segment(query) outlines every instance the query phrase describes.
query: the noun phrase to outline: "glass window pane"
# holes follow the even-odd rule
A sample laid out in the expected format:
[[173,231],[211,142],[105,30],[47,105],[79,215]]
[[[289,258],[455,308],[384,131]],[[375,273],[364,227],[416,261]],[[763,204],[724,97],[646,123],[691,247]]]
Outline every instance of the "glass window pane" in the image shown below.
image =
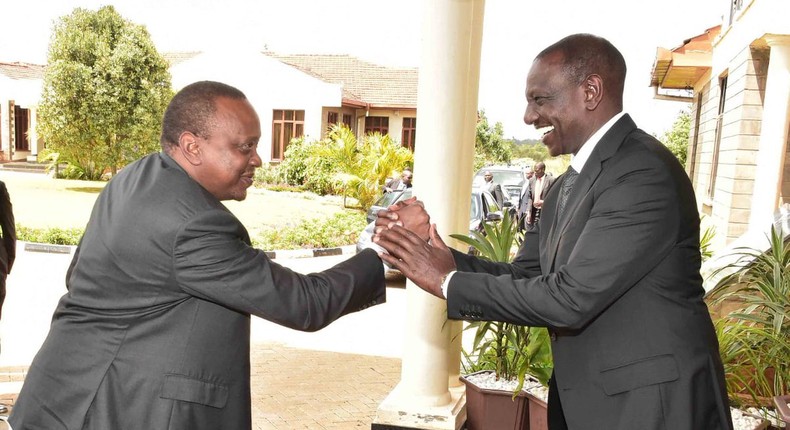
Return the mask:
[[295,111],[296,118],[294,118],[298,121],[304,121],[305,110],[299,110],[297,111]]
[[282,132],[280,123],[273,124],[272,139],[272,159],[278,160],[282,158],[281,147],[281,132]]

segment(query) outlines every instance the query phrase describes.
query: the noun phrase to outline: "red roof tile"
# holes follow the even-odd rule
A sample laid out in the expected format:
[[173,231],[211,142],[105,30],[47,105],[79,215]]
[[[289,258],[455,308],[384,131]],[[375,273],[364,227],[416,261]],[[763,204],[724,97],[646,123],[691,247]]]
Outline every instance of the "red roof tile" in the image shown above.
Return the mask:
[[10,63],[4,62],[0,62],[0,74],[12,79],[18,80],[27,79],[43,79],[45,67],[46,66],[33,64],[17,62]]
[[416,108],[417,102],[417,90],[418,68],[402,68],[388,67],[364,61],[349,55],[331,55],[309,54],[284,55],[271,52],[264,53],[315,77],[330,83],[341,84],[343,88],[343,98],[369,104],[375,107],[387,107]]

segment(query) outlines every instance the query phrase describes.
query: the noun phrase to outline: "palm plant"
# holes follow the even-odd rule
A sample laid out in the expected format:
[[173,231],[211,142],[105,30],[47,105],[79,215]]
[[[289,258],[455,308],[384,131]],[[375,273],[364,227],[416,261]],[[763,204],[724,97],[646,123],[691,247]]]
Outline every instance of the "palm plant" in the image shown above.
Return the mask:
[[728,391],[735,401],[742,401],[743,395],[750,397],[753,403],[762,406],[770,406],[770,397],[787,393],[790,388],[790,247],[785,243],[782,233],[772,228],[769,236],[770,248],[766,251],[750,248],[738,248],[735,261],[716,272],[737,269],[734,273],[724,278],[711,293],[713,304],[720,306],[726,303],[738,303],[737,309],[716,322],[721,354],[727,378]]
[[365,210],[380,196],[382,186],[388,176],[412,163],[413,155],[410,150],[401,146],[387,135],[376,133],[365,136],[363,140],[359,142],[353,132],[343,124],[333,125],[327,136],[328,145],[324,146],[320,156],[329,160],[336,170],[334,177],[337,189],[345,196],[352,196],[358,201],[360,206]]
[[[468,373],[484,370],[493,370],[498,378],[509,380],[517,379],[519,383],[515,391],[517,393],[522,389],[527,373],[546,385],[553,369],[553,364],[548,333],[545,328],[522,326],[510,323],[490,321],[476,321],[468,325],[466,330],[475,330],[471,351],[464,351],[464,370]],[[452,234],[452,237],[467,244],[479,253],[479,257],[492,261],[507,262],[511,260],[517,235],[517,224],[509,212],[505,210],[501,222],[484,224],[484,234],[475,231],[469,235]]]

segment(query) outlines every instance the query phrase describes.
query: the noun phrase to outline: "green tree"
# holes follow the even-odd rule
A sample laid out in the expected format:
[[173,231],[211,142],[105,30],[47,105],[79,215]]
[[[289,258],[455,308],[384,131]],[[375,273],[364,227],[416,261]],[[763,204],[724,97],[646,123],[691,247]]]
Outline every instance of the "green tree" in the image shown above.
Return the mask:
[[173,96],[167,62],[158,53],[146,29],[122,18],[111,5],[95,11],[78,8],[56,22],[48,54],[48,63],[39,111],[39,133],[47,143],[47,154],[56,153],[60,162],[68,163],[77,176],[86,179],[98,179],[106,172],[116,173],[117,169],[142,156],[157,150],[162,116],[167,104]]
[[660,140],[666,146],[667,146],[684,167],[686,165],[688,150],[690,123],[690,115],[689,111],[680,111],[671,129],[665,133]]
[[502,122],[498,122],[492,127],[490,126],[484,110],[478,111],[478,119],[476,127],[475,156],[473,172],[487,164],[509,163],[512,157],[511,148],[507,141],[504,138]]

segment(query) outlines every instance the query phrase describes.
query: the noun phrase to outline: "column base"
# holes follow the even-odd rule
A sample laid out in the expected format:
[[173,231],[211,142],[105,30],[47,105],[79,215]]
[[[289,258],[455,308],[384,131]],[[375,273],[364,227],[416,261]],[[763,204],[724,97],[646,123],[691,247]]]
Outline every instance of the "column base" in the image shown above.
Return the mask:
[[400,383],[379,406],[376,417],[371,425],[371,430],[460,430],[466,422],[466,399],[464,386],[454,387],[449,389],[451,400],[449,404],[441,406],[430,406],[418,405],[406,395],[401,395]]

